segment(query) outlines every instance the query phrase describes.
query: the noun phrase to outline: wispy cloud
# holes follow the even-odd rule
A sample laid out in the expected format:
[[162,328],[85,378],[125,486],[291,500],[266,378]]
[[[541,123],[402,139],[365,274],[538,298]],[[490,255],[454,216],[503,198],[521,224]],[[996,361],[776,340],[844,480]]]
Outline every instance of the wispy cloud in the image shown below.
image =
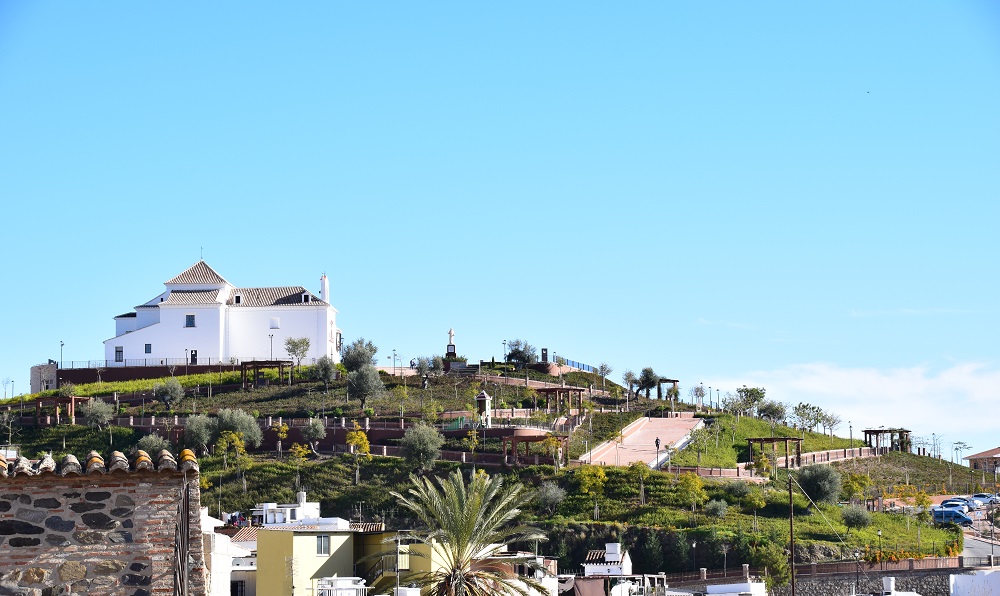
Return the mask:
[[1000,385],[1000,370],[993,364],[967,362],[954,364],[945,369],[935,370],[923,365],[894,369],[850,368],[828,363],[799,364],[772,370],[748,372],[744,378],[716,381],[720,387],[759,386],[766,388],[768,398],[792,404],[807,402],[837,413],[844,419],[844,426],[836,432],[846,437],[848,420],[852,423],[856,438],[864,428],[891,427],[906,427],[919,436],[941,435],[947,450],[952,442],[965,441],[978,451],[1000,445],[1000,434],[995,416],[997,389]]
[[715,320],[710,320],[702,318],[698,318],[695,322],[699,325],[706,326],[718,326],[732,329],[747,330],[755,330],[754,326],[748,324],[736,322]]
[[964,315],[975,314],[975,311],[951,308],[897,308],[895,309],[873,310],[863,310],[853,309],[847,312],[849,317],[856,318],[888,317],[911,316],[929,316],[952,315]]

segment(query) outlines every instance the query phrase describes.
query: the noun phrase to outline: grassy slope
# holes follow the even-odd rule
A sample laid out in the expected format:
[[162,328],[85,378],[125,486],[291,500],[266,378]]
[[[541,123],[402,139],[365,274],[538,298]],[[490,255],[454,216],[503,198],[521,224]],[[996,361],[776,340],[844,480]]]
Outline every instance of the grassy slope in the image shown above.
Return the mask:
[[[803,438],[803,432],[786,426],[778,425],[773,429],[766,421],[743,416],[738,419],[728,413],[708,419],[708,430],[711,438],[699,461],[697,450],[691,446],[680,451],[674,458],[675,463],[685,466],[695,466],[733,468],[749,459],[747,438],[766,437],[790,437]],[[808,431],[804,433],[803,452],[816,451],[849,447],[851,441],[847,439]],[[784,455],[784,444],[777,446],[779,457]],[[855,440],[855,445],[860,447],[861,441]]]
[[[291,501],[298,485],[322,503],[323,514],[350,517],[357,504],[363,502],[367,518],[397,515],[389,490],[405,490],[409,471],[399,459],[374,458],[362,466],[362,485],[354,488],[352,461],[341,455],[303,464],[298,468],[287,460],[277,461],[263,454],[254,456],[255,463],[246,477],[246,491],[234,470],[221,471],[221,460],[209,456],[201,459],[205,483],[204,502],[218,508],[218,483],[222,479],[222,505],[225,510],[247,509],[257,502]],[[678,499],[673,476],[655,471],[647,481],[647,504],[639,507],[637,482],[624,470],[605,469],[609,477],[602,502],[602,520],[633,525],[728,533],[748,530],[754,524],[754,513],[733,502],[723,519],[710,518],[700,511],[694,514]],[[265,415],[303,415],[320,410],[323,385],[303,382],[292,387],[277,385],[246,392],[217,393],[208,401],[204,384],[196,403],[198,412],[210,412],[223,407],[239,407]],[[866,459],[837,465],[844,469],[863,471],[885,485],[900,484],[907,479],[918,486],[932,488],[947,479],[948,463],[901,454],[884,457],[882,465]],[[29,457],[52,449],[58,458],[64,452],[82,455],[91,449],[108,451],[108,433],[74,426],[40,430],[24,430],[13,442],[22,444]],[[702,465],[728,467],[746,459],[746,437],[771,436],[772,428],[760,420],[718,416],[709,430],[719,429],[717,448],[713,439],[702,457]],[[412,387],[416,379],[407,379],[405,409],[414,415],[433,399],[442,409],[466,407],[480,387],[466,380],[455,386],[449,378],[435,379],[428,391]],[[900,549],[916,550],[916,526],[901,515],[875,514],[875,525],[847,537],[848,550],[874,543],[876,529],[883,529],[886,550],[899,544]],[[836,507],[822,506],[831,526],[817,513],[807,512],[799,496],[796,505],[796,533],[798,541],[834,544],[846,532]],[[585,439],[592,445],[615,434],[617,430],[640,414],[636,411],[627,414],[609,413],[595,415],[592,434],[589,427],[575,432],[570,446],[572,456],[582,452]],[[569,496],[559,508],[555,521],[588,521],[593,509],[593,500],[579,492],[573,473],[564,471],[553,478],[567,489]],[[787,502],[783,492],[775,490],[767,495],[768,506],[756,513],[761,532],[778,540],[787,535]],[[343,383],[332,384],[327,405],[328,414],[340,407],[347,416],[361,414],[356,400],[345,405]],[[369,405],[386,413],[397,411],[402,382],[383,376],[391,393]],[[927,552],[932,545],[943,552],[943,545],[954,538],[943,530],[922,528],[922,551]],[[128,429],[114,429],[113,448],[125,451],[140,437]],[[551,473],[548,467],[522,469],[517,473],[526,481],[535,485]],[[804,450],[830,449],[830,437],[807,432]],[[954,466],[951,493],[963,482],[968,483],[969,469]],[[526,398],[519,387],[503,387],[502,398],[511,403]],[[709,498],[724,499],[723,483],[708,483]],[[686,449],[674,461],[695,464],[698,455]],[[663,403],[641,399],[633,401],[632,407],[645,410]],[[190,411],[196,402],[189,396],[176,407],[178,412]],[[794,428],[776,427],[775,436],[800,436]],[[181,379],[185,386],[197,385],[205,379]],[[833,447],[846,447],[846,439],[833,438]],[[147,413],[159,404],[147,403]],[[452,468],[453,464],[441,464],[441,470]],[[138,415],[139,405],[128,410]],[[500,387],[493,391],[501,399]]]
[[898,487],[909,484],[932,495],[970,494],[984,490],[995,492],[992,486],[992,478],[969,468],[943,460],[920,456],[914,454],[893,452],[876,459],[873,458],[835,462],[834,466],[843,473],[860,474],[869,477],[872,481],[873,486],[881,488],[888,496],[901,492]]

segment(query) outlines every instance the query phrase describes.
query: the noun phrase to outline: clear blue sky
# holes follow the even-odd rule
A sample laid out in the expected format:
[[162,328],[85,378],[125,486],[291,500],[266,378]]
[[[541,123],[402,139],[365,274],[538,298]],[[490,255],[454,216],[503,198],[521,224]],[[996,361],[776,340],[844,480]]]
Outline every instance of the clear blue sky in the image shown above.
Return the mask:
[[325,270],[347,341],[362,336],[405,358],[443,352],[452,326],[460,353],[474,359],[502,356],[502,340],[520,338],[580,362],[612,364],[614,377],[647,366],[681,381],[683,394],[699,383],[729,391],[743,384],[764,386],[769,397],[790,403],[809,402],[841,413],[845,426],[909,426],[920,436],[943,435],[944,451],[963,439],[977,451],[1000,445],[995,414],[1000,375],[997,335],[1000,100],[1000,8],[992,1],[906,2],[671,2],[347,3],[325,2],[102,3],[4,2],[0,5],[0,172],[3,336],[0,375],[25,392],[31,365],[58,358],[61,340],[66,361],[101,358],[102,341],[114,335],[113,317],[148,299],[201,256],[231,283],[245,286],[304,285],[317,292]]

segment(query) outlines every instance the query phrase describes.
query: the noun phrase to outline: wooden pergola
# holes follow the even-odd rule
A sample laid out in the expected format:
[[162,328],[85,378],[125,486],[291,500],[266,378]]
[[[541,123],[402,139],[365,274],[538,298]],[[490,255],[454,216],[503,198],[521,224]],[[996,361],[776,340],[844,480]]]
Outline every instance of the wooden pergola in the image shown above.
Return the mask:
[[749,463],[753,465],[753,445],[759,445],[761,453],[764,453],[764,445],[769,443],[772,447],[772,452],[777,454],[776,445],[783,442],[785,446],[785,468],[793,467],[790,463],[792,459],[790,452],[790,443],[795,443],[795,455],[794,459],[795,463],[794,467],[801,466],[801,456],[803,439],[795,437],[763,437],[761,438],[748,438],[749,458]]
[[556,405],[555,410],[558,411],[564,395],[567,406],[567,411],[572,409],[574,394],[577,399],[578,406],[582,411],[582,406],[583,394],[587,389],[579,387],[545,387],[543,388],[535,388],[535,393],[546,396],[546,411],[549,412],[549,406],[551,402],[550,398],[554,396]]
[[568,446],[569,436],[550,434],[542,435],[538,434],[526,435],[516,435],[502,437],[503,452],[506,461],[509,446],[514,457],[513,463],[518,465],[518,446],[523,443],[525,445],[524,456],[528,458],[530,445],[532,443],[544,442],[550,438],[556,438],[560,443],[560,448],[564,457],[568,452]]
[[91,397],[69,396],[65,397],[61,396],[55,396],[53,397],[40,397],[35,400],[36,419],[40,418],[42,408],[50,406],[57,406],[57,414],[56,418],[58,422],[62,418],[58,413],[58,406],[66,405],[66,414],[72,421],[75,416],[76,405],[84,403],[91,400]]
[[290,360],[254,360],[247,362],[245,361],[241,363],[241,379],[243,388],[249,388],[247,377],[248,370],[252,370],[253,374],[252,379],[255,384],[261,369],[279,368],[279,378],[284,380],[285,368],[294,366],[294,362]]
[[909,452],[911,444],[910,430],[901,428],[881,428],[877,429],[867,429],[863,431],[866,445],[874,449],[880,454],[892,451],[896,451]]

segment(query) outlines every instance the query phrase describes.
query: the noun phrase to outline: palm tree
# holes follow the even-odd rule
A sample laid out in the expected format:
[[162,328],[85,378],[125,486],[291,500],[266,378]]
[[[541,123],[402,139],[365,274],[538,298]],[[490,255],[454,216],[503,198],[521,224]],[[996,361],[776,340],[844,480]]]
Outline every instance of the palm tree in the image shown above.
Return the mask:
[[430,596],[486,596],[490,595],[527,596],[530,588],[541,591],[541,584],[533,578],[517,576],[514,572],[515,565],[523,565],[531,569],[540,568],[534,556],[509,556],[502,552],[508,543],[545,540],[545,535],[536,528],[520,524],[516,520],[522,507],[531,499],[520,483],[505,485],[502,476],[491,477],[480,470],[467,485],[460,471],[456,470],[444,479],[420,478],[411,474],[412,486],[405,495],[393,492],[400,505],[415,514],[426,530],[415,534],[414,541],[428,546],[433,554],[432,559],[440,562],[436,569],[411,575],[405,579],[421,587],[430,587]]

